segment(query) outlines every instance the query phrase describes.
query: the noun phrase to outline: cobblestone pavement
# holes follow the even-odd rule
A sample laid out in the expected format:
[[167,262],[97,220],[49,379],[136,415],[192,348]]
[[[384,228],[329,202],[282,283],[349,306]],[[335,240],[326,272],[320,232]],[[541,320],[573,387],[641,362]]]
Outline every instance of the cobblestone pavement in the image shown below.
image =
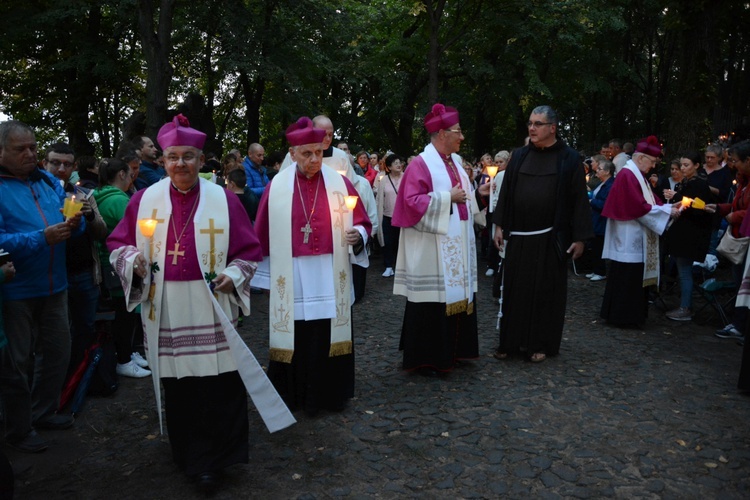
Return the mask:
[[[566,326],[560,355],[537,365],[516,358],[499,362],[490,356],[497,341],[495,326],[497,307],[489,292],[491,278],[481,277],[478,303],[481,358],[457,369],[445,379],[432,379],[402,372],[398,343],[405,299],[391,295],[392,279],[382,278],[379,260],[369,269],[366,300],[354,307],[356,367],[356,396],[342,413],[322,413],[313,419],[298,413],[299,424],[271,436],[250,404],[251,463],[227,469],[223,488],[214,498],[556,498],[750,498],[750,397],[735,390],[742,349],[732,341],[715,338],[712,333],[719,324],[704,311],[700,317],[709,324],[669,322],[653,307],[645,331],[613,329],[598,322],[598,311],[605,282],[594,283],[571,274]],[[196,490],[173,466],[167,439],[159,435],[149,380],[127,380],[112,399],[91,399],[72,431],[47,432],[55,446],[40,456],[9,454],[20,474],[17,498],[193,498]],[[261,363],[267,363],[267,296],[253,296],[253,313],[240,330]],[[666,305],[676,306],[676,297],[667,297]]]

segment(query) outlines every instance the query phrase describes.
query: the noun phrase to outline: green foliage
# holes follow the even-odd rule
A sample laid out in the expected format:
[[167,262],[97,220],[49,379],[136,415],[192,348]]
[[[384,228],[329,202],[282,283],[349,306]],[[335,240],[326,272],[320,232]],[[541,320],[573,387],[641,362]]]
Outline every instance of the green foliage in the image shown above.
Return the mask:
[[[742,28],[750,16],[745,5],[673,0],[407,0],[230,0],[179,2],[174,14],[170,62],[174,72],[167,104],[176,109],[193,92],[206,98],[205,117],[201,122],[226,150],[260,139],[268,151],[284,149],[283,129],[298,116],[324,113],[332,118],[338,138],[348,141],[351,149],[394,150],[405,155],[418,151],[427,140],[420,121],[431,105],[430,88],[437,88],[438,100],[460,109],[466,138],[463,153],[468,157],[520,145],[530,109],[540,104],[552,104],[563,118],[562,136],[575,147],[592,150],[613,136],[633,140],[654,132],[673,147],[698,147],[722,132],[739,131],[750,107],[747,90],[750,38]],[[145,111],[146,69],[136,21],[138,3],[134,0],[37,0],[30,3],[4,2],[0,9],[0,110],[34,126],[44,141],[67,136],[81,148],[93,143],[100,154],[112,150],[120,139],[122,123],[136,111]]]

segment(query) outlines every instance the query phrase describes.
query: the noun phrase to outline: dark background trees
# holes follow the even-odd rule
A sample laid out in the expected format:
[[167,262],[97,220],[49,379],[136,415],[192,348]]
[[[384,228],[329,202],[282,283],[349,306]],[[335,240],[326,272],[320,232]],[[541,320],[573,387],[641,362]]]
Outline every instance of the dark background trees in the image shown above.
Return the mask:
[[41,0],[0,3],[0,111],[36,127],[41,142],[68,139],[79,153],[110,154],[125,135],[144,132],[150,135],[179,108],[210,135],[214,153],[260,140],[268,150],[282,149],[284,127],[300,115],[324,113],[332,117],[338,136],[352,147],[412,153],[426,141],[420,120],[436,99],[460,109],[467,139],[462,152],[469,157],[519,145],[526,133],[525,124],[530,108],[545,103],[557,108],[563,121],[560,134],[575,147],[591,152],[613,136],[633,141],[647,134],[658,134],[669,152],[700,148],[722,137],[747,137],[749,129],[750,7],[736,2],[661,0],[454,0],[342,0],[228,0],[223,2],[167,0]]

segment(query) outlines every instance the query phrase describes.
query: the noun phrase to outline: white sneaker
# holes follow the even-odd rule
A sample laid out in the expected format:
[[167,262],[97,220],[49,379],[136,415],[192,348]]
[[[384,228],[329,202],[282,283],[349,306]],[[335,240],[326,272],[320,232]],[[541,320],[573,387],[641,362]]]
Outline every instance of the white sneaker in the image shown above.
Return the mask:
[[118,375],[133,378],[143,378],[151,375],[151,371],[140,367],[132,360],[125,364],[117,364],[116,368],[116,372]]
[[590,277],[590,281],[594,282],[599,281],[605,280],[606,278],[606,276],[598,275],[599,274],[594,274],[594,275]]
[[395,275],[394,270],[390,267],[387,267],[382,275],[384,277],[391,277]]
[[148,368],[148,362],[140,353],[136,352],[135,352],[131,354],[131,361],[135,362],[139,367],[144,368]]
[[590,274],[586,274],[585,277],[589,279],[593,278],[596,274],[594,273],[588,273]]
[[494,270],[490,268],[491,269],[487,269],[485,276],[493,276],[494,274]]

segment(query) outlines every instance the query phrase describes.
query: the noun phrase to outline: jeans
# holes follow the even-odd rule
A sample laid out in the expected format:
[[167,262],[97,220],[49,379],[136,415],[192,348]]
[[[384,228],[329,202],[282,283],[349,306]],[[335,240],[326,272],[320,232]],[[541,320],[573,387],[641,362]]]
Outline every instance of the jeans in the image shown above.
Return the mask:
[[680,281],[681,297],[681,307],[690,309],[692,305],[693,277],[693,259],[681,257],[675,257],[675,261],[677,268]]
[[70,336],[68,318],[67,290],[50,296],[4,302],[3,314],[8,345],[1,350],[0,389],[4,404],[7,441],[17,441],[23,439],[32,429],[32,423],[53,416],[59,405],[59,400],[70,356]]
[[95,322],[100,292],[98,285],[94,281],[93,271],[85,271],[77,274],[68,274],[68,304],[71,323],[71,349],[70,372],[74,370],[83,359],[85,350],[96,340]]

